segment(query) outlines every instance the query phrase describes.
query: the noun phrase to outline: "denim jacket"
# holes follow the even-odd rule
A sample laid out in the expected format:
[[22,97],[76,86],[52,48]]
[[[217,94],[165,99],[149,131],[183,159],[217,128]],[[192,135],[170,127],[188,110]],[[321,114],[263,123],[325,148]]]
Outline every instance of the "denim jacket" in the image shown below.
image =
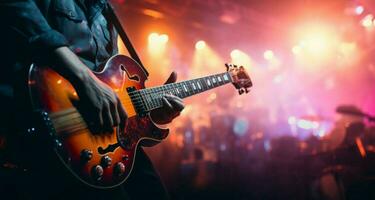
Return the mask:
[[6,45],[0,48],[9,50],[16,55],[9,55],[0,60],[13,59],[8,62],[27,61],[44,63],[49,64],[48,55],[51,50],[62,46],[66,46],[70,47],[72,51],[76,53],[87,66],[93,70],[98,70],[100,67],[108,58],[117,53],[117,34],[112,25],[108,23],[104,15],[106,9],[108,5],[106,0],[90,0],[91,3],[85,5],[84,0],[3,0],[0,4],[0,20],[5,32],[0,39],[1,43]]

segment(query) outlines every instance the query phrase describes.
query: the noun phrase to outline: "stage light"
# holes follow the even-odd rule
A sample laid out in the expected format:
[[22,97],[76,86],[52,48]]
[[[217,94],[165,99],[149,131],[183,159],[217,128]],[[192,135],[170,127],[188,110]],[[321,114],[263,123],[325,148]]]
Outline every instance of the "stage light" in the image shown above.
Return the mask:
[[231,61],[232,63],[237,65],[241,65],[245,67],[250,67],[252,62],[251,63],[251,59],[247,54],[240,50],[236,49],[234,49],[230,54],[232,60]]
[[290,116],[288,119],[288,123],[291,125],[293,125],[297,123],[297,118],[293,116]]
[[151,56],[155,57],[159,57],[163,55],[165,51],[166,47],[167,42],[168,44],[169,39],[168,35],[164,34],[159,34],[154,32],[150,34],[148,38],[148,49]]
[[208,102],[206,103],[211,103],[216,100],[217,96],[217,94],[215,93],[211,93],[208,97],[206,101]]
[[263,57],[267,60],[272,60],[274,58],[274,54],[273,51],[269,50],[266,50],[263,55]]
[[200,41],[197,42],[195,46],[195,47],[197,50],[201,50],[205,48],[206,46],[206,45],[205,41],[200,40]]
[[326,63],[329,59],[333,59],[338,46],[340,44],[338,35],[335,30],[331,25],[327,24],[318,24],[314,23],[312,24],[307,24],[298,28],[296,37],[298,40],[298,44],[292,50],[294,54],[300,54],[299,59],[305,63],[309,63],[313,65],[318,66],[318,64]]
[[241,54],[241,51],[237,49],[233,50],[230,54],[231,58],[234,59],[239,58]]
[[156,43],[158,40],[159,34],[157,33],[151,33],[148,38],[149,43]]
[[205,75],[208,73],[213,73],[217,72],[219,66],[222,66],[224,62],[222,59],[215,50],[210,47],[206,42],[201,40],[202,41],[198,41],[195,45],[195,49],[193,57],[193,62],[191,66],[191,71],[190,72],[195,75],[193,76]]
[[272,145],[270,140],[265,140],[263,144],[264,146],[264,148],[266,152],[270,152],[272,149]]
[[306,129],[316,129],[320,126],[319,125],[317,122],[307,121],[309,120],[300,119],[299,121],[298,119],[297,125],[299,128]]
[[297,55],[301,53],[302,49],[301,46],[297,45],[293,47],[292,50],[293,54]]
[[318,23],[308,23],[296,29],[296,34],[293,40],[298,43],[292,48],[292,51],[295,56],[296,60],[300,66],[304,69],[309,70],[322,70],[322,67],[327,64],[334,61],[336,62],[337,57],[338,49],[341,43],[339,35],[334,27],[328,24]]
[[169,40],[169,36],[165,34],[160,35],[157,33],[151,33],[148,38],[149,42],[149,44],[166,44]]
[[367,28],[371,28],[369,27],[373,26],[373,22],[374,16],[371,14],[369,14],[365,16],[361,21],[361,25]]
[[316,54],[320,54],[320,53],[325,51],[326,49],[327,51],[327,46],[328,38],[325,38],[327,37],[320,35],[321,36],[317,35],[318,36],[314,38],[310,38],[307,44],[308,44],[307,49],[310,53]]
[[161,19],[164,18],[164,14],[158,11],[150,9],[145,9],[141,12],[143,12],[143,14],[157,19]]
[[[329,48],[331,47],[332,37],[326,32],[322,30],[317,30],[313,32],[312,32],[308,35],[302,40],[300,41],[299,45],[301,49],[305,50],[304,53],[305,51],[308,55],[307,56],[315,58],[320,58],[325,56],[329,54],[327,53],[333,49]],[[298,52],[298,47],[297,49],[293,49],[297,52]]]
[[358,5],[355,9],[355,13],[358,15],[361,15],[364,11],[364,7],[359,5],[359,7]]
[[249,128],[249,123],[247,119],[243,118],[237,118],[234,123],[233,127],[233,131],[235,134],[236,135],[241,137],[245,135],[247,132]]
[[169,39],[168,35],[164,34],[160,35],[159,38],[161,43],[166,43],[170,40]]

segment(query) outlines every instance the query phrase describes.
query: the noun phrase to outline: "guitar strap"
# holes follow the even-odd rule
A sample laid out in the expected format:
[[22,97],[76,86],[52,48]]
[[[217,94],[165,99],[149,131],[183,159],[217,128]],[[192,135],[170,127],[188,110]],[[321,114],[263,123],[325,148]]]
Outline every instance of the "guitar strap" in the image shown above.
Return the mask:
[[148,77],[149,73],[148,72],[142,63],[136,51],[129,38],[121,24],[121,23],[111,4],[108,2],[107,16],[109,20],[114,26],[125,45],[131,57],[141,66],[143,70],[146,74]]

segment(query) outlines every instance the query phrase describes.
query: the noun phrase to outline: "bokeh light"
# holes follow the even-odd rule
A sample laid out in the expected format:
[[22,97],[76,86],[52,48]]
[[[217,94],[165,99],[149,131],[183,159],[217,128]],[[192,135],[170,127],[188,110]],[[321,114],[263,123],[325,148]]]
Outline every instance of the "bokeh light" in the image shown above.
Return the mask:
[[161,34],[157,33],[153,32],[155,33],[150,33],[148,37],[148,49],[151,56],[158,57],[163,55],[165,51],[166,47],[167,44],[169,40],[169,36],[165,34]]
[[263,57],[267,60],[272,60],[274,58],[274,54],[272,50],[266,50],[263,55]]
[[355,12],[357,15],[361,15],[364,11],[364,7],[360,5],[359,5],[355,7]]
[[195,47],[197,50],[201,50],[205,48],[206,46],[206,45],[205,41],[200,40],[200,41],[197,42],[195,46]]
[[373,22],[374,16],[371,14],[369,14],[365,16],[361,21],[361,25],[366,28],[371,28],[373,26]]
[[244,52],[238,49],[235,49],[231,51],[230,55],[231,59],[231,63],[241,66],[243,66],[248,69],[250,69],[252,66],[252,62],[250,56]]

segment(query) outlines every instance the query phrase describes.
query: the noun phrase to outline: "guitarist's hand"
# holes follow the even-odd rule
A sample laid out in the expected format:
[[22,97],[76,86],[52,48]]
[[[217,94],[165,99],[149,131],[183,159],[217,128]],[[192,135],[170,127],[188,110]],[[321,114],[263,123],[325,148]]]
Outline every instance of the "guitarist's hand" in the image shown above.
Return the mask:
[[99,80],[80,60],[68,47],[60,47],[53,51],[52,55],[55,62],[52,66],[56,71],[72,83],[80,99],[77,105],[88,125],[90,129],[93,133],[103,133],[112,132],[114,126],[120,125],[121,128],[125,127],[127,115],[116,94],[111,88]]
[[[184,104],[181,98],[178,97],[173,95],[165,95],[162,100],[163,100],[163,107],[151,111],[150,116],[152,120],[153,121],[158,124],[165,124],[169,123],[178,116],[179,116],[181,112],[184,108]],[[177,74],[173,71],[165,84],[167,84],[176,82],[177,78]]]
[[[91,71],[87,69],[88,75],[85,79],[81,84],[76,84],[77,93],[80,98],[80,106],[83,110],[83,115],[88,123],[89,127],[93,133],[104,133],[113,132],[113,127],[120,125],[121,128],[124,128],[127,119],[127,115],[116,93],[108,86],[93,75]],[[85,112],[87,113],[85,117]]]

